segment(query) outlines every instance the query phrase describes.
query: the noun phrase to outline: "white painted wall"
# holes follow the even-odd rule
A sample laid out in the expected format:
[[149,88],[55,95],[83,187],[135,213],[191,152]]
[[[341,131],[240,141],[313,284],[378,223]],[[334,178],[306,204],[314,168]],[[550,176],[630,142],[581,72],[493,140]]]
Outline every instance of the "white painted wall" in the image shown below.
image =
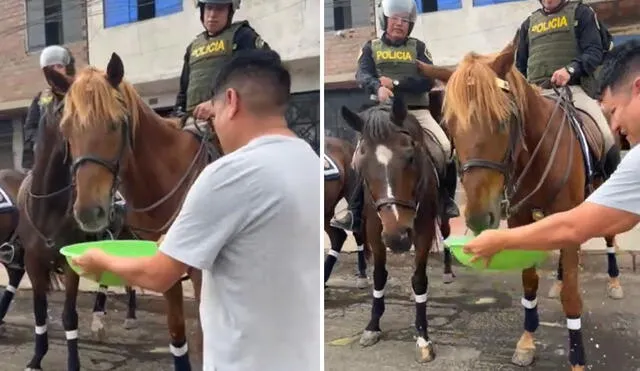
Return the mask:
[[498,52],[509,43],[522,23],[530,13],[540,7],[539,0],[531,0],[519,1],[488,6],[474,7],[473,0],[462,0],[462,9],[418,14],[418,18],[411,35],[425,42],[434,59],[434,63],[440,65],[456,65],[466,53],[473,51],[480,53],[489,53]]
[[[118,53],[124,61],[126,79],[135,84],[173,78],[179,75],[186,47],[198,33],[204,31],[199,19],[199,12],[195,5],[195,0],[184,0],[182,12],[161,17],[105,29],[103,25],[103,1],[91,1],[88,6],[88,37],[90,64],[105,69],[112,52]],[[320,0],[244,0],[233,20],[248,19],[252,25],[270,45],[273,49],[277,50],[285,61],[292,61],[316,57],[319,71],[320,39]],[[313,85],[315,89],[319,89],[319,72],[317,81]]]

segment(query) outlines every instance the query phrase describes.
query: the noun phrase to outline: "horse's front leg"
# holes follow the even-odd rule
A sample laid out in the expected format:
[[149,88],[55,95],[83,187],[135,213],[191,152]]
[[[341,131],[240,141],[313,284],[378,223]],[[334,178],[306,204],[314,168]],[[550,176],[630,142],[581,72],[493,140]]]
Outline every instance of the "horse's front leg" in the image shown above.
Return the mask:
[[46,265],[36,261],[33,267],[28,267],[27,270],[29,278],[32,284],[33,302],[33,307],[35,319],[35,349],[34,354],[26,367],[26,371],[31,371],[42,370],[41,364],[42,360],[48,351],[48,335],[47,320],[48,316],[47,287],[49,283],[48,276],[51,273]]
[[429,362],[435,359],[435,353],[433,344],[430,339],[428,333],[427,311],[428,279],[426,272],[428,257],[428,253],[432,244],[433,238],[417,238],[415,245],[416,252],[415,257],[415,270],[412,277],[412,286],[414,294],[416,311],[415,326],[417,332],[416,353],[416,362],[423,363]]
[[365,242],[364,233],[361,231],[354,231],[353,235],[357,245],[357,261],[358,271],[356,281],[356,287],[362,289],[368,287],[369,285],[368,277],[366,272],[367,268],[367,265],[365,253]]
[[534,333],[537,329],[539,325],[539,317],[537,307],[537,293],[539,282],[539,277],[535,268],[533,267],[522,271],[522,282],[524,294],[521,300],[525,312],[524,321],[524,331],[516,346],[515,352],[512,358],[513,363],[520,366],[527,366],[533,363],[535,356],[536,349],[534,341]]
[[170,351],[173,356],[175,371],[191,371],[191,365],[189,360],[188,347],[185,330],[185,323],[183,301],[182,283],[179,281],[163,295],[167,302],[167,319],[171,340],[170,347]]
[[560,295],[562,289],[563,283],[562,279],[563,275],[563,269],[562,258],[559,258],[558,263],[556,274],[556,278],[549,291],[548,296],[550,298],[558,298]]
[[561,257],[563,264],[563,285],[561,295],[561,299],[564,311],[567,318],[567,325],[569,332],[569,341],[570,345],[569,354],[569,358],[572,371],[584,371],[586,362],[581,326],[582,300],[579,292],[578,277],[578,272],[579,246],[572,246],[562,250]]
[[129,286],[125,286],[125,290],[127,294],[127,301],[128,305],[127,312],[127,316],[124,323],[124,329],[133,329],[137,327],[136,308],[137,310],[136,299],[136,293],[135,289]]
[[79,276],[76,274],[67,266],[65,269],[65,298],[64,307],[62,315],[62,320],[66,338],[68,351],[67,364],[67,369],[70,371],[80,371],[80,365],[78,349],[78,316],[76,308],[79,283]]
[[[444,263],[443,282],[446,284],[452,283],[455,279],[455,275],[452,269],[452,255],[450,249],[447,245],[443,243],[444,257]],[[450,218],[444,218],[440,224],[440,233],[443,241],[447,239],[450,235]]]
[[378,342],[381,336],[380,320],[385,310],[385,304],[384,300],[385,288],[388,276],[386,269],[386,248],[381,240],[381,233],[382,227],[378,218],[367,218],[366,227],[367,242],[372,248],[374,260],[373,281],[374,286],[372,307],[370,320],[363,333],[360,339],[361,346],[371,346]]
[[608,236],[610,237],[605,237],[608,268],[609,281],[607,287],[607,293],[610,298],[615,299],[622,299],[624,296],[623,290],[620,282],[619,275],[619,270],[616,257],[617,242],[615,236]]
[[92,314],[92,318],[91,327],[92,337],[96,340],[100,342],[104,342],[106,338],[106,331],[105,327],[104,318],[106,314],[106,302],[108,287],[104,285],[99,285],[98,291],[97,291]]
[[2,297],[0,300],[0,336],[2,336],[5,330],[4,323],[4,319],[8,311],[10,305],[13,299],[23,277],[26,272],[22,269],[15,269],[7,267],[7,270],[9,281],[7,285],[4,290]]
[[330,277],[335,264],[338,260],[340,253],[347,236],[346,232],[341,229],[334,227],[329,225],[329,220],[325,217],[325,232],[328,234],[331,245],[331,247],[325,259],[324,266],[324,283],[326,288],[326,283]]

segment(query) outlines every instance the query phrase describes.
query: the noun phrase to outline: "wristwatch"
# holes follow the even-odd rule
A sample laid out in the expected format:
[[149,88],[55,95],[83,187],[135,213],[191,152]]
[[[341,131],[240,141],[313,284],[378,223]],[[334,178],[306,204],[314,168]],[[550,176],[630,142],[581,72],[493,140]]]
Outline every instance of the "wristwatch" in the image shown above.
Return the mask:
[[571,76],[573,76],[575,72],[575,68],[574,67],[569,65],[570,66],[566,66],[565,68],[570,75]]

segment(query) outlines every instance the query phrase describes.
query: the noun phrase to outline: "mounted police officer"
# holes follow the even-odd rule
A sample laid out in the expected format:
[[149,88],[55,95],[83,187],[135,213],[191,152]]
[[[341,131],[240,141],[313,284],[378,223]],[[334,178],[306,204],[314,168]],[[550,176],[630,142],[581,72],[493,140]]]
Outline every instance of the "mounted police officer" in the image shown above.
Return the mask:
[[[451,143],[441,127],[434,119],[429,110],[428,92],[434,87],[434,81],[421,76],[416,65],[416,59],[432,65],[431,55],[422,41],[409,36],[414,26],[416,18],[416,6],[413,0],[382,0],[377,13],[383,33],[382,37],[366,42],[363,46],[358,60],[357,81],[369,94],[376,96],[378,102],[383,103],[393,96],[394,85],[402,90],[410,112],[417,118],[423,128],[429,131],[439,143],[443,151],[446,164],[445,178],[440,180],[442,197],[445,202],[445,211],[448,217],[455,217],[460,215],[454,200],[457,174],[451,156]],[[360,226],[364,195],[362,180],[358,179],[358,184],[349,200],[349,210],[343,218],[330,221],[332,226],[348,230],[358,230]]]
[[[29,170],[33,165],[34,148],[40,120],[45,109],[54,99],[60,99],[64,94],[64,92],[57,92],[49,81],[47,81],[49,87],[38,93],[34,98],[29,108],[23,129],[23,134],[24,142],[23,146],[22,167]],[[40,57],[40,65],[41,69],[50,68],[64,75],[71,77],[76,74],[75,60],[72,54],[67,48],[56,45],[51,45],[42,50]]]
[[211,88],[220,68],[232,55],[236,50],[251,49],[270,49],[268,45],[246,21],[232,22],[233,15],[240,5],[241,0],[197,0],[200,11],[200,19],[205,29],[186,49],[180,81],[180,87],[175,106],[176,116],[192,116],[198,119],[208,120],[212,115],[211,97]]
[[[516,67],[532,84],[543,85],[550,82],[558,86],[569,86],[575,107],[586,111],[596,122],[604,137],[604,149],[605,153],[604,170],[607,176],[615,170],[620,157],[619,151],[615,145],[614,137],[600,106],[594,98],[597,90],[596,73],[604,59],[604,54],[613,46],[602,34],[607,32],[598,21],[594,10],[580,1],[560,0],[540,0],[542,7],[534,12],[522,23],[519,33],[519,42],[516,58]],[[552,90],[544,90],[543,94],[551,94]]]

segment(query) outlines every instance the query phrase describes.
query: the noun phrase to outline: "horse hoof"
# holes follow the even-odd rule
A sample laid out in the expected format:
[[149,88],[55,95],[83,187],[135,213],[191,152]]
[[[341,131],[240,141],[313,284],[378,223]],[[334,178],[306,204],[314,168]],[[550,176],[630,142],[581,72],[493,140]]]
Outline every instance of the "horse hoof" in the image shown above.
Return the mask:
[[377,343],[380,339],[381,335],[381,331],[373,331],[365,330],[362,335],[360,339],[360,345],[364,347],[372,346],[373,345]]
[[416,344],[416,350],[415,354],[417,363],[426,363],[430,362],[434,360],[436,355],[434,349],[432,341],[426,341],[423,337],[418,337]]
[[134,318],[126,318],[124,322],[124,323],[123,327],[128,330],[131,329],[137,328],[137,320]]
[[525,367],[530,365],[533,363],[535,355],[535,349],[516,349],[516,350],[512,358],[512,363],[518,366]]
[[444,273],[443,276],[443,283],[445,284],[449,284],[453,282],[454,282],[455,276],[454,277],[453,273]]
[[624,295],[623,290],[621,286],[608,286],[608,296],[613,299],[619,300],[624,298]]
[[42,369],[40,368],[32,368],[28,367],[24,369],[26,370],[24,371],[42,371]]
[[556,298],[560,297],[561,292],[562,288],[562,281],[558,281],[556,280],[553,284],[548,293],[548,297],[551,298]]
[[369,286],[369,282],[367,277],[357,277],[356,280],[356,287],[359,289],[363,289],[368,287]]

